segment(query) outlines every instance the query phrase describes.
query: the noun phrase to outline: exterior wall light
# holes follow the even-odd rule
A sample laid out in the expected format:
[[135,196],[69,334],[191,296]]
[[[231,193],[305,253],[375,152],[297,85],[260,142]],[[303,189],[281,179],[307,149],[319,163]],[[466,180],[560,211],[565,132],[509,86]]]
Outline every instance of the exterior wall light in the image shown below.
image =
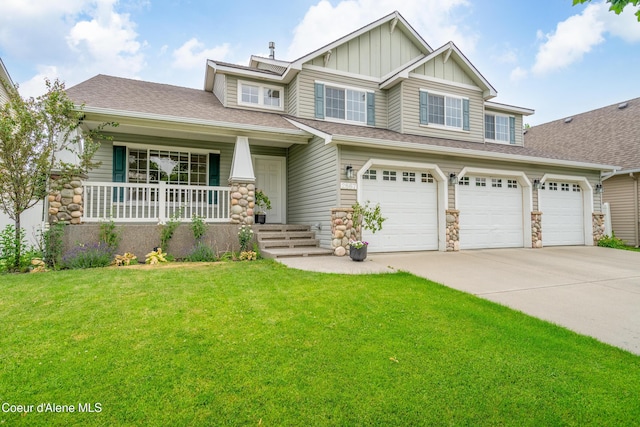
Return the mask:
[[603,191],[603,187],[601,183],[599,183],[595,185],[595,193],[597,194],[601,194]]
[[355,177],[355,171],[351,165],[347,165],[346,168],[346,175],[347,179],[354,179]]
[[535,190],[539,190],[541,188],[541,184],[540,179],[534,179],[533,184],[533,189]]
[[457,175],[454,173],[450,173],[449,178],[449,185],[455,185],[457,182]]

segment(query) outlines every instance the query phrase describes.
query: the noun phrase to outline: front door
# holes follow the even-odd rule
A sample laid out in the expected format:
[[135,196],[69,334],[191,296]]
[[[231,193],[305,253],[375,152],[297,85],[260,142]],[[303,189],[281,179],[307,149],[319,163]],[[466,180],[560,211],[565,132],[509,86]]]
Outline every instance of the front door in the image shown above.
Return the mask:
[[254,170],[256,178],[256,189],[263,191],[269,199],[271,203],[271,209],[266,212],[266,219],[267,223],[283,223],[286,221],[285,214],[285,204],[286,200],[285,193],[285,171],[286,157],[264,156],[254,156]]

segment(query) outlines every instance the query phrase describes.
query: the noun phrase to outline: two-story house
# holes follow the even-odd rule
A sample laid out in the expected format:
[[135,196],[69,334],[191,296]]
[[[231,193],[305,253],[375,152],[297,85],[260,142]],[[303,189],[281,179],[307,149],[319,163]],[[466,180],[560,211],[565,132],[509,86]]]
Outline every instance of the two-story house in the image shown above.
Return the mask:
[[569,155],[561,157],[523,145],[523,118],[534,110],[493,102],[498,92],[451,41],[434,50],[397,11],[294,61],[252,56],[248,67],[211,60],[207,62],[204,91],[100,75],[67,90],[71,99],[85,104],[85,127],[104,121],[116,121],[121,125],[112,131],[113,140],[103,143],[97,157],[103,164],[86,179],[82,223],[113,217],[115,221],[142,222],[165,218],[178,209],[187,218],[196,213],[212,223],[250,223],[254,207],[254,188],[264,191],[272,201],[267,222],[312,225],[323,248],[335,249],[348,243],[349,234],[335,223],[357,201],[379,203],[387,220],[381,232],[363,237],[371,243],[369,251],[447,250],[558,245],[592,245],[601,223],[600,175],[604,171],[613,171],[614,167],[580,161]]

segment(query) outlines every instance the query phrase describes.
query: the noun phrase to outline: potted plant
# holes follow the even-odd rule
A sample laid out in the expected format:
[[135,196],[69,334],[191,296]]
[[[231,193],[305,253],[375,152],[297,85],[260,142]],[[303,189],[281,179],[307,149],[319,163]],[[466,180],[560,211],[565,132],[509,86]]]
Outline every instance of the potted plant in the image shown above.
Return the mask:
[[254,222],[257,224],[265,224],[266,220],[266,210],[271,210],[271,205],[270,200],[262,190],[256,190],[255,195],[255,201]]
[[350,240],[349,247],[349,254],[352,260],[357,261],[363,261],[367,256],[368,242],[362,240],[362,230],[365,229],[374,233],[382,229],[382,225],[386,218],[382,217],[379,203],[373,207],[369,206],[369,200],[363,205],[357,203],[352,206],[353,210],[353,222],[356,232],[357,240]]

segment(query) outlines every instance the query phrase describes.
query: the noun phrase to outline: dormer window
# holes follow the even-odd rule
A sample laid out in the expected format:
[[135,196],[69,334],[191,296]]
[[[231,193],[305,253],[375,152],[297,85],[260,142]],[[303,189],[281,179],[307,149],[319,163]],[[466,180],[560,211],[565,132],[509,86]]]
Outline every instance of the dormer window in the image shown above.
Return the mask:
[[247,106],[272,109],[283,110],[284,101],[283,103],[284,88],[279,86],[263,85],[258,83],[242,81],[238,81],[238,105]]

